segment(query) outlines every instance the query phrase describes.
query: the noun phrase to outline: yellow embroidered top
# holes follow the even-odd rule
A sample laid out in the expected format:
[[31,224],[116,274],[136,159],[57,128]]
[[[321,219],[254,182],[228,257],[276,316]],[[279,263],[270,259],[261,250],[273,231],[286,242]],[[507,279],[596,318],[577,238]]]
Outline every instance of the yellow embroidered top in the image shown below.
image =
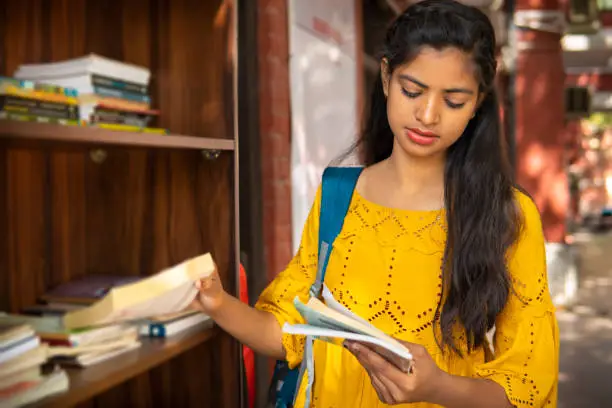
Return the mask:
[[[509,267],[514,288],[504,309],[497,319],[493,344],[494,356],[486,360],[484,347],[462,358],[453,353],[441,353],[434,338],[433,321],[437,304],[441,295],[441,265],[446,235],[443,211],[411,211],[386,208],[365,199],[355,191],[341,232],[334,243],[325,278],[326,285],[338,301],[385,332],[402,340],[424,345],[440,368],[452,374],[493,380],[504,388],[511,402],[518,407],[556,407],[557,391],[559,342],[557,322],[548,289],[543,232],[539,213],[533,202],[521,193],[516,193],[524,217],[524,226],[519,239],[508,257]],[[345,348],[316,340],[314,346],[315,381],[310,406],[318,408],[365,408],[386,407],[379,400],[366,372],[354,357]],[[295,295],[305,301],[316,275],[320,196],[320,187],[306,223],[299,251],[286,269],[276,277],[261,295],[256,305],[258,309],[271,312],[280,323],[305,323],[292,304]],[[290,367],[296,367],[303,358],[304,337],[284,334],[283,341]],[[304,406],[305,381],[301,383],[295,408]],[[434,404],[419,403],[404,405],[414,408],[430,408]],[[456,341],[465,348],[465,337],[457,332]]]

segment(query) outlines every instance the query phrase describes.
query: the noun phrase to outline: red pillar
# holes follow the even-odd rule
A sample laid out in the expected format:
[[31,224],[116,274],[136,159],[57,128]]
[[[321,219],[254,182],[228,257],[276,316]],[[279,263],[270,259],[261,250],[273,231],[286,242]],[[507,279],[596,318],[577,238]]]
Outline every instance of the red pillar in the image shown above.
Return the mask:
[[538,12],[523,20],[517,14],[517,22],[522,22],[522,27],[518,31],[518,47],[516,65],[515,100],[517,171],[517,182],[532,195],[541,213],[544,231],[547,242],[563,242],[565,233],[565,221],[569,203],[567,179],[565,174],[564,141],[564,84],[565,78],[560,39],[561,33],[555,32],[555,17],[563,19],[558,0],[517,0],[516,14],[528,10]]
[[[267,277],[271,280],[286,267],[292,257],[291,224],[291,187],[290,182],[291,120],[289,80],[289,39],[288,0],[258,0],[258,34],[260,55],[258,67],[259,73],[260,121],[263,203],[263,233],[265,258],[267,266]],[[262,273],[265,271],[253,271],[250,273]]]

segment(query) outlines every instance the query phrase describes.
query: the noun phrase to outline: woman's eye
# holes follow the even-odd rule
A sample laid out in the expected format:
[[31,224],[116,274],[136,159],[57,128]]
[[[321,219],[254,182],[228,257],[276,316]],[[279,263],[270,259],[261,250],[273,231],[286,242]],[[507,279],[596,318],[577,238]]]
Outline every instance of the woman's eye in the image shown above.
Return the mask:
[[446,103],[450,108],[454,109],[458,109],[462,108],[465,104],[466,103],[454,103],[448,100],[446,100]]
[[415,98],[417,97],[422,93],[418,92],[411,92],[403,88],[402,89],[402,93],[408,97],[411,98]]

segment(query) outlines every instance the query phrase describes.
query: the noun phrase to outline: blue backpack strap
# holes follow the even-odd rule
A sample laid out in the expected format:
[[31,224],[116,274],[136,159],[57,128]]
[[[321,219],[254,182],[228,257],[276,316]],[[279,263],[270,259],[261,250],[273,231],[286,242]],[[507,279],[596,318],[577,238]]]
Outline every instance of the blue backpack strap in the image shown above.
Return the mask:
[[335,239],[342,229],[343,223],[350,204],[357,181],[363,169],[362,167],[329,167],[323,172],[319,224],[318,263],[317,276],[310,292],[311,296],[319,296],[324,281],[325,273],[329,259],[329,254]]
[[[320,295],[331,250],[334,241],[341,230],[352,199],[355,186],[363,167],[327,167],[323,174],[320,209],[318,251],[319,249],[317,275],[315,281],[310,289],[310,295],[318,297]],[[298,378],[296,382],[296,388],[301,383],[305,373],[308,372],[306,387],[305,407],[310,406],[310,400],[314,379],[313,336],[307,336],[305,340],[305,347],[303,359],[299,369]]]

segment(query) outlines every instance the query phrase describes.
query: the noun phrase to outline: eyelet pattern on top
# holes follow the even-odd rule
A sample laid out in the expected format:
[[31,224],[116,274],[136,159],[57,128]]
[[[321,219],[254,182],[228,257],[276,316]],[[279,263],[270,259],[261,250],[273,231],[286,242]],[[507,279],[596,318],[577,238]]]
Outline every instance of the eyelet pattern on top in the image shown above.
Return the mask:
[[[556,387],[552,388],[553,374],[548,374],[546,367],[551,366],[550,352],[555,344],[551,332],[554,311],[547,290],[544,254],[539,254],[540,242],[526,242],[514,260],[514,253],[509,254],[513,291],[510,295],[507,309],[512,311],[499,315],[493,345],[495,355],[503,357],[487,361],[484,347],[467,354],[465,334],[459,329],[453,336],[459,348],[464,351],[464,358],[439,351],[434,334],[437,307],[442,291],[441,269],[447,230],[444,211],[406,211],[383,208],[354,195],[341,232],[334,243],[326,275],[326,284],[336,299],[347,308],[380,329],[402,340],[423,344],[441,369],[464,376],[490,379],[503,386],[511,402],[518,407],[555,406]],[[361,367],[344,349],[316,341],[315,346],[315,367],[317,371],[313,396],[313,407],[349,408],[382,407]],[[275,314],[280,322],[303,323],[291,305],[296,294],[307,300],[307,292],[316,274],[316,245],[318,224],[307,224],[306,236],[294,261],[264,292],[257,307]],[[295,362],[301,358],[304,343],[300,336],[284,336],[283,341],[289,359]],[[429,403],[410,404],[410,408],[433,408]],[[525,201],[520,204],[525,210]],[[345,393],[341,387],[348,387]]]

